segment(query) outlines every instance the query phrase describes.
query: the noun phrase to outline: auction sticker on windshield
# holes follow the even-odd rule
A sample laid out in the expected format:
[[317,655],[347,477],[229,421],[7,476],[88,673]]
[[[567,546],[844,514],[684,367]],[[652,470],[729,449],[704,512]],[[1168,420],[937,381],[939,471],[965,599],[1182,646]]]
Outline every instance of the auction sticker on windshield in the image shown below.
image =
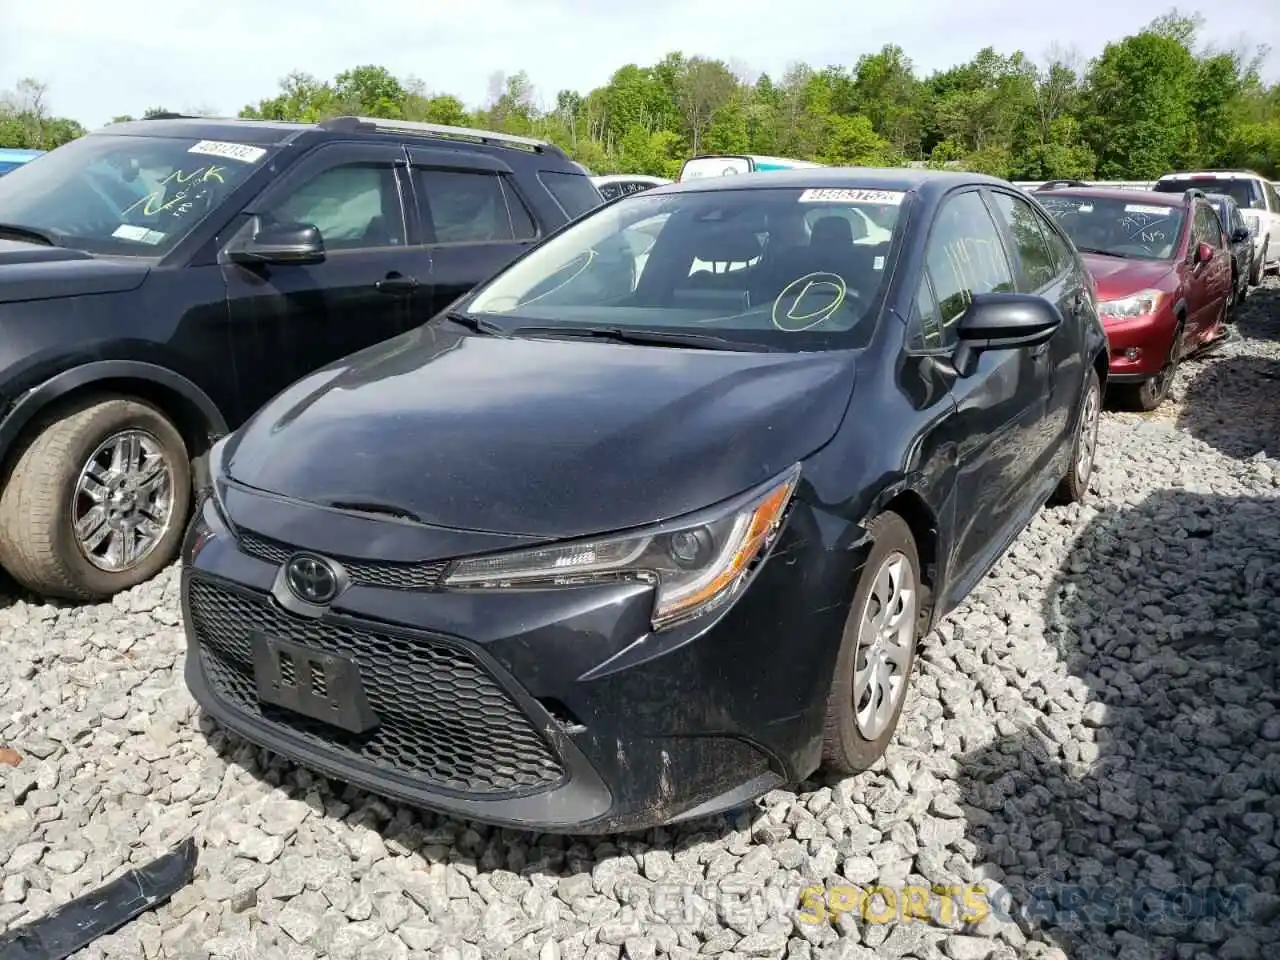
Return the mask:
[[1173,212],[1172,208],[1163,206],[1138,204],[1126,204],[1124,208],[1124,213],[1137,214],[1143,214],[1159,216],[1169,215]]
[[188,153],[205,155],[235,160],[246,163],[256,163],[267,153],[266,149],[249,145],[229,142],[213,141],[202,141],[189,148]]
[[823,189],[805,189],[798,199],[802,203],[861,203],[895,205],[900,205],[906,195],[903,191],[839,188],[827,188]]

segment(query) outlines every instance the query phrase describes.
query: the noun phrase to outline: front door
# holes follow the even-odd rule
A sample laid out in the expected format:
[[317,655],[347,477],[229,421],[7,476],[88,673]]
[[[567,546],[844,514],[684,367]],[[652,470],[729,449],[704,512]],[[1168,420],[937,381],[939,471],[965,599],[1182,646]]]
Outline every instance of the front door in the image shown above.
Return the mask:
[[[958,459],[955,529],[948,566],[953,582],[988,564],[1016,528],[1040,484],[1045,452],[1053,442],[1045,434],[1047,399],[1050,391],[1049,366],[1039,347],[983,352],[970,375],[957,377],[950,388],[957,409],[944,428],[944,441],[954,442]],[[975,294],[1015,291],[1016,284],[1005,242],[978,189],[969,189],[944,199],[929,234],[926,251],[926,275],[917,302],[925,347],[951,353],[956,345],[955,326]]]
[[254,373],[244,378],[247,406],[253,410],[287,386],[321,366],[407,330],[414,322],[413,299],[421,288],[430,286],[431,256],[410,242],[405,202],[408,189],[404,148],[396,145],[337,143],[321,146],[250,202],[228,236],[219,238],[221,249],[238,238],[237,232],[252,229],[252,218],[315,225],[324,239],[324,262],[309,265],[271,264],[248,266],[223,261],[231,326],[238,362]]

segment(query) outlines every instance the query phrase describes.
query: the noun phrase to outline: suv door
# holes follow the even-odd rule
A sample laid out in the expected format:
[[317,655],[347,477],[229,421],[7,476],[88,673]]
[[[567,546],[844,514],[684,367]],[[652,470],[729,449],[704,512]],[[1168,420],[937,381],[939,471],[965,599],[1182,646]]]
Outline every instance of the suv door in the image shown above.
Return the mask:
[[[959,459],[955,495],[959,508],[948,567],[960,579],[987,565],[1030,511],[1045,483],[1044,475],[1056,446],[1045,430],[1044,422],[1050,386],[1047,364],[1029,349],[981,353],[972,375],[955,378],[950,389],[957,409],[947,424],[945,441],[955,443]],[[955,325],[975,294],[1014,291],[1015,281],[1005,241],[977,187],[950,195],[941,203],[926,240],[924,272],[917,293],[912,338],[919,350],[950,357],[956,347]]]
[[540,233],[527,203],[522,199],[510,167],[496,156],[461,150],[410,147],[409,152],[415,215],[420,225],[420,248],[432,261],[432,288],[423,291],[415,306],[422,323],[480,283],[498,272],[537,240]]
[[[1191,241],[1188,249],[1187,276],[1187,327],[1184,338],[1185,348],[1192,348],[1209,338],[1223,309],[1230,290],[1230,259],[1225,246],[1221,223],[1216,212],[1207,201],[1196,199],[1193,206]],[[1197,263],[1197,246],[1203,242],[1213,249],[1211,260]]]
[[1048,436],[1057,441],[1071,430],[1071,417],[1078,404],[1081,385],[1084,381],[1083,346],[1084,311],[1088,309],[1086,279],[1072,256],[1063,256],[1051,246],[1048,237],[1054,230],[1025,197],[992,189],[989,193],[1017,264],[1016,279],[1018,292],[1040,295],[1056,304],[1065,320],[1050,341],[1030,351],[1033,361],[1047,366],[1045,373],[1049,386],[1045,426]]
[[252,231],[255,220],[310,224],[318,228],[325,244],[324,261],[314,264],[270,264],[246,266],[220,258],[228,292],[230,322],[240,363],[251,363],[257,380],[244,386],[252,410],[298,379],[325,364],[405,331],[413,321],[411,294],[430,281],[430,259],[408,243],[404,196],[407,190],[404,149],[399,144],[327,143],[305,157],[247,204],[240,217],[219,240],[223,251]]

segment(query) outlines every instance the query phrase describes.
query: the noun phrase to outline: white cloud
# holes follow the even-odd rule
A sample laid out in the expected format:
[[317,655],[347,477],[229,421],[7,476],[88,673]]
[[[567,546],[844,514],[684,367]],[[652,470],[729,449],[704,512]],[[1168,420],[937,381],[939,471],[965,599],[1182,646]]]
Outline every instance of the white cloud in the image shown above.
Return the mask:
[[[108,4],[86,0],[0,0],[0,90],[32,75],[48,83],[51,109],[94,126],[120,113],[138,114],[153,105],[176,109],[205,107],[229,114],[275,92],[280,77],[296,68],[327,78],[351,65],[382,64],[400,76],[417,75],[433,90],[454,93],[473,106],[484,100],[492,72],[527,70],[545,103],[561,88],[585,90],[605,82],[613,70],[628,62],[648,63],[675,49],[733,60],[778,75],[793,61],[849,65],[888,42],[900,44],[923,72],[966,60],[984,45],[1041,56],[1051,44],[1076,45],[1086,57],[1097,54],[1105,42],[1135,30],[1167,9],[1168,0],[1140,0],[1122,7],[1099,0],[1078,0],[1067,14],[1051,16],[1022,0],[972,0],[967,4],[930,0],[851,4],[837,0],[740,0],[736,4],[717,0],[485,0],[429,4],[416,0],[388,0],[366,5],[353,0],[225,0],[221,3],[174,0],[151,6]],[[1232,45],[1246,30],[1251,37],[1280,36],[1280,6],[1248,0],[1221,0],[1212,9],[1206,38]],[[1280,54],[1272,54],[1267,73],[1278,73]]]

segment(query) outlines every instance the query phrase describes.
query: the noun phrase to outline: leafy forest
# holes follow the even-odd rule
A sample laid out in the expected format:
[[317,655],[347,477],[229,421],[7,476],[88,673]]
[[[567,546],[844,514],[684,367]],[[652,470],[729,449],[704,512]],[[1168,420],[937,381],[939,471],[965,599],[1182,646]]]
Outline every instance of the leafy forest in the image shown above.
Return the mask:
[[[673,52],[654,65],[622,65],[604,86],[586,93],[562,90],[548,103],[525,72],[493,75],[487,104],[471,109],[455,96],[374,65],[356,66],[327,81],[298,71],[285,76],[277,93],[241,110],[241,118],[313,121],[346,113],[474,126],[551,139],[596,173],[630,172],[675,177],[684,159],[699,153],[756,153],[816,160],[830,164],[888,166],[914,162],[962,167],[1016,180],[1063,178],[1149,180],[1174,169],[1241,166],[1274,177],[1280,174],[1280,82],[1265,83],[1259,72],[1267,48],[1221,49],[1202,43],[1203,19],[1174,9],[1135,34],[1110,42],[1097,58],[1086,62],[1071,50],[1057,49],[1041,56],[983,48],[969,62],[921,77],[905,50],[891,45],[848,66],[793,65],[782,77],[752,72],[748,66]],[[86,132],[78,123],[49,111],[46,83],[28,78],[0,102],[0,145],[49,149]],[[156,106],[141,116],[169,112]]]

